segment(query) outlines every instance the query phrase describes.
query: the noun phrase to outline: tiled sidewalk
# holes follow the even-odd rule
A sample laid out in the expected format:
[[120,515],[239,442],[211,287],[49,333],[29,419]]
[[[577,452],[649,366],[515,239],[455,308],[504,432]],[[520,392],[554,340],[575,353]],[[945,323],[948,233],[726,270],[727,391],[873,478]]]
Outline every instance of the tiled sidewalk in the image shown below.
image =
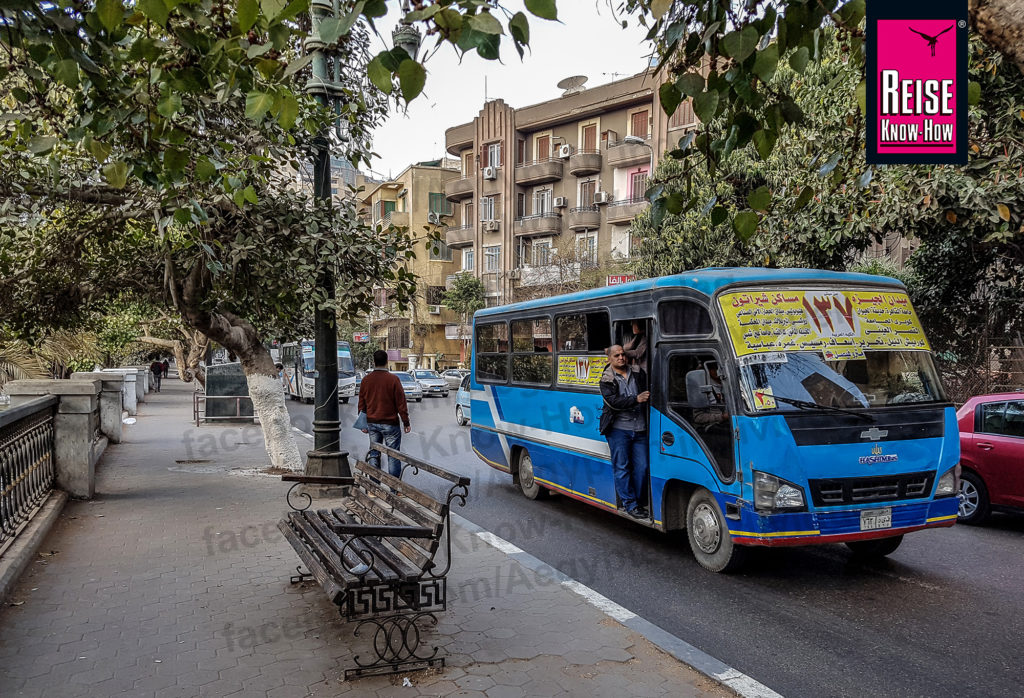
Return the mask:
[[352,665],[352,652],[369,654],[365,637],[358,640],[316,583],[288,584],[299,559],[275,527],[285,508],[283,483],[258,471],[268,463],[258,427],[191,425],[190,390],[174,379],[142,404],[136,425],[126,426],[124,443],[109,448],[100,464],[96,500],[70,502],[0,615],[0,696],[330,696],[335,695],[428,696],[710,696],[731,694],[663,652],[551,578],[526,567],[464,529],[456,528],[448,607],[424,642],[447,653],[446,669],[344,681],[343,670]]

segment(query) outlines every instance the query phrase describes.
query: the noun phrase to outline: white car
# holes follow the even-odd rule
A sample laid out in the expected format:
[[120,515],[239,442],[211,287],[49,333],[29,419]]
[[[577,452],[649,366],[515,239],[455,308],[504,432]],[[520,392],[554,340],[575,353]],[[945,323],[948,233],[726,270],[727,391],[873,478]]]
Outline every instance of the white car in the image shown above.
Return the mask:
[[407,372],[399,372],[395,371],[394,374],[400,379],[406,398],[415,400],[417,402],[421,402],[423,398],[423,392],[418,382]]
[[421,369],[416,369],[409,372],[420,386],[424,395],[439,395],[443,397],[447,397],[450,389],[446,380],[442,378],[433,370]]
[[460,386],[464,377],[469,374],[469,371],[465,369],[448,369],[441,374],[441,376],[447,383],[450,389],[457,390]]

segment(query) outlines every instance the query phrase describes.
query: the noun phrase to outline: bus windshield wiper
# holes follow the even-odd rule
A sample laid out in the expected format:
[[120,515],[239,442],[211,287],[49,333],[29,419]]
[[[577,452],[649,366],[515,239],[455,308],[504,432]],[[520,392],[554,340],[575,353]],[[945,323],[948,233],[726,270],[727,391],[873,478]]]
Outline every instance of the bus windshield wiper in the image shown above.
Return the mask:
[[852,415],[863,419],[870,422],[876,422],[875,418],[869,414],[863,412],[859,412],[852,409],[819,404],[812,402],[776,395],[771,395],[774,399],[797,407],[803,409],[813,409],[843,413]]

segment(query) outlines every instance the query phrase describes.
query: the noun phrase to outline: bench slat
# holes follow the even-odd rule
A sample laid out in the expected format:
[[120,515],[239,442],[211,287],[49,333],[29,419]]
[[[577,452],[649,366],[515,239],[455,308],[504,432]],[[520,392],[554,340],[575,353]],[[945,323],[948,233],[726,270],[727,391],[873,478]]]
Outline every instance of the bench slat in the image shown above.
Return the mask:
[[438,514],[443,515],[445,504],[437,501],[429,495],[393,476],[358,460],[354,468],[363,473],[363,477],[372,477],[379,480],[393,489],[398,491],[418,504]]
[[[318,510],[315,515],[307,515],[307,520],[318,532],[324,541],[336,554],[345,548],[351,536],[341,537],[331,529],[332,523],[327,510]],[[396,581],[398,577],[392,570],[386,567],[381,568],[376,564],[372,564],[371,569],[365,576],[362,584],[369,582],[391,583]],[[361,539],[353,542],[346,552],[345,558],[345,564],[354,567],[364,562],[358,555],[356,551],[363,551],[371,548],[366,541]],[[376,562],[376,557],[370,557],[372,562]],[[346,570],[350,574],[356,575]]]
[[[375,555],[375,566],[380,567],[382,563],[388,567],[404,581],[414,580],[420,577],[423,571],[423,564],[400,556],[376,539],[371,538],[361,540]],[[352,521],[345,521],[337,516],[337,510],[332,512],[322,511],[325,523],[341,525],[350,524]]]
[[[314,529],[310,520],[313,516],[307,511],[302,512],[294,512],[289,515],[293,525],[306,541],[310,547],[322,556],[327,564],[328,570],[334,579],[343,582],[345,588],[362,585],[364,581],[349,571],[337,550],[331,547],[321,534]],[[372,581],[376,581],[376,576],[372,571],[365,576]],[[357,559],[353,553],[352,565],[358,564]]]
[[[430,564],[430,559],[437,542],[431,541],[422,547],[417,545],[412,541],[397,539],[389,539],[387,543],[419,569],[423,569]],[[347,516],[349,522],[354,521],[348,513],[341,509],[335,508],[332,513],[342,521],[345,521]]]
[[[396,512],[385,509],[379,499],[370,498],[358,488],[353,488],[353,495],[349,501],[350,508],[360,516],[364,522],[367,515],[375,516],[386,525],[409,525]],[[434,527],[436,534],[429,539],[422,539],[412,538],[406,539],[407,549],[401,552],[408,557],[412,551],[416,551],[426,559],[431,558],[437,545],[436,541],[443,534],[443,523],[438,522]],[[398,548],[398,542],[390,538],[387,542],[394,547]],[[423,562],[416,562],[422,567]]]
[[277,524],[279,529],[291,545],[303,563],[322,587],[327,594],[332,603],[339,604],[344,600],[345,590],[335,582],[320,563],[306,548],[302,540],[294,532],[284,519]]
[[389,526],[365,524],[338,524],[330,526],[331,530],[340,535],[391,537],[416,538],[421,539],[433,537],[433,529],[414,526]]
[[391,448],[383,444],[371,444],[371,448],[375,449],[411,465],[415,465],[418,469],[426,471],[451,482],[455,484],[468,486],[470,483],[470,478],[456,474],[438,467],[400,451]]
[[361,476],[357,481],[359,486],[353,488],[353,496],[361,496],[362,490],[391,506],[394,513],[403,515],[419,526],[433,527],[439,536],[443,517],[411,500],[403,497],[397,497],[389,490],[374,483],[367,478]]
[[341,486],[351,486],[354,482],[354,478],[350,477],[334,476],[311,476],[295,474],[291,475],[282,475],[281,480],[287,482],[298,482],[310,484],[331,484]]

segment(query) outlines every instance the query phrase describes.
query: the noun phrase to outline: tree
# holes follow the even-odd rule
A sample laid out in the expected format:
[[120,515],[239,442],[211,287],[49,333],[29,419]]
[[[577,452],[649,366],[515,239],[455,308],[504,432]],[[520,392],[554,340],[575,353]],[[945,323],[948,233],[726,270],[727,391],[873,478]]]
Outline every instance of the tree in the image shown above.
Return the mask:
[[461,320],[458,332],[467,354],[471,343],[470,337],[466,335],[465,330],[469,323],[473,313],[485,307],[485,287],[481,280],[470,273],[461,273],[456,275],[451,287],[447,289],[442,298],[442,304],[447,308],[458,314]]
[[[359,219],[353,201],[331,208],[287,188],[288,170],[309,157],[331,115],[301,93],[310,59],[296,53],[306,33],[308,3],[189,0],[175,4],[152,0],[125,7],[119,0],[64,6],[11,0],[0,12],[5,31],[0,34],[0,102],[5,113],[0,132],[0,199],[0,315],[19,336],[37,335],[51,326],[80,324],[107,300],[128,289],[138,300],[177,311],[187,326],[236,354],[244,367],[274,465],[297,469],[299,460],[273,363],[260,337],[303,334],[317,306],[355,313],[369,309],[374,282],[389,279],[401,303],[411,293],[415,279],[392,266],[410,247],[404,231],[373,229]],[[347,156],[357,165],[369,156],[369,132],[385,111],[356,70],[342,74]],[[357,66],[366,47],[365,32],[350,29],[341,47]],[[317,279],[325,264],[333,265],[340,302],[330,303]]]

